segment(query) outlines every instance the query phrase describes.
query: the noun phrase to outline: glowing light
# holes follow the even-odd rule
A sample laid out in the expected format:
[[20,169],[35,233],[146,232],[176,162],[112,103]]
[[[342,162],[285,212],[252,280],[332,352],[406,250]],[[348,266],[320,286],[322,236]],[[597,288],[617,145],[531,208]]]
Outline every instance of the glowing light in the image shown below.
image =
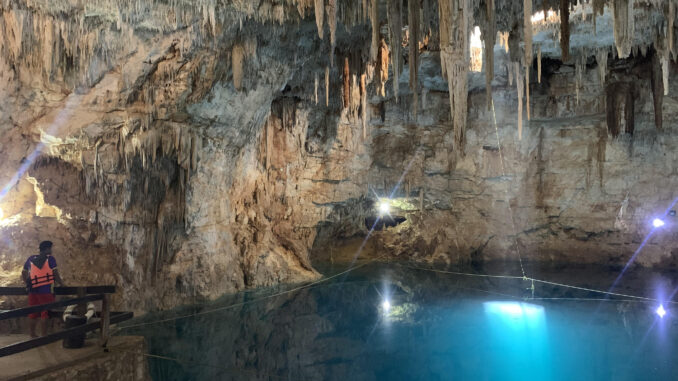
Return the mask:
[[384,300],[382,304],[382,307],[385,312],[387,312],[391,309],[391,305],[389,301],[388,300]]
[[559,23],[559,16],[552,10],[550,10],[545,14],[543,10],[532,15],[531,20],[532,24],[538,24],[546,22],[554,22],[558,21]]
[[661,227],[665,225],[665,222],[662,220],[658,218],[655,218],[652,223],[655,228],[657,228]]
[[381,201],[379,205],[379,211],[381,215],[387,214],[390,213],[390,203],[387,201]]
[[541,306],[527,303],[509,302],[485,302],[484,306],[487,313],[501,315],[512,318],[535,318],[543,314],[543,307]]
[[470,47],[471,53],[470,66],[470,70],[474,72],[478,72],[482,71],[482,52],[481,31],[477,25],[473,30],[470,39]]
[[660,305],[655,311],[660,318],[663,318],[666,314],[667,313],[663,306],[664,305]]

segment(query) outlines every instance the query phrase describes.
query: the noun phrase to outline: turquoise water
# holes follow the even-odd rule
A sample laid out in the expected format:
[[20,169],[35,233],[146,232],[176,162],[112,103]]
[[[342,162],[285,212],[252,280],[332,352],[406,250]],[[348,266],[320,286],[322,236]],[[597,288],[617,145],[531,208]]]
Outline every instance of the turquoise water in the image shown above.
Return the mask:
[[[530,283],[520,280],[453,276],[383,264],[373,264],[323,284],[277,297],[251,302],[278,290],[262,290],[235,295],[211,304],[173,311],[178,315],[200,313],[193,317],[123,330],[121,334],[140,334],[147,338],[149,353],[174,359],[149,358],[150,371],[155,380],[492,380],[669,380],[678,378],[678,329],[671,306],[667,307],[668,315],[661,319],[654,313],[655,304],[626,301],[523,299],[531,296]],[[536,286],[536,297],[566,296],[572,298],[600,297],[596,294]],[[151,314],[133,324],[153,321],[168,316]],[[244,301],[234,309],[226,307]]]

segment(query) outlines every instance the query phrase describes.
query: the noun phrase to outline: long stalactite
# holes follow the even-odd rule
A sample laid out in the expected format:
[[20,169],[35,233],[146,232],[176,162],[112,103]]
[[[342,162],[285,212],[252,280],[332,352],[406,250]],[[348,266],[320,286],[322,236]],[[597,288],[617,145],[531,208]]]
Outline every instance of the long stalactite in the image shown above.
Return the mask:
[[530,70],[529,66],[525,66],[525,83],[526,105],[526,114],[528,122],[531,119],[530,114],[530,86],[529,79],[530,73],[529,75]]
[[581,90],[583,83],[583,76],[585,71],[586,65],[586,56],[584,52],[580,51],[575,60],[575,82],[576,100],[576,104],[579,105],[580,99]]
[[656,51],[652,54],[651,63],[650,61],[651,69],[650,78],[654,109],[654,115],[655,125],[657,129],[662,129],[663,125],[663,114],[662,116],[663,98],[665,93],[660,53]]
[[631,53],[633,47],[634,31],[634,16],[633,12],[634,6],[634,0],[612,0],[613,9],[614,31],[614,39],[618,57],[621,58],[627,58]]
[[330,66],[333,67],[334,63],[334,56],[336,44],[337,15],[337,7],[336,0],[328,0],[326,8],[328,22],[330,31]]
[[675,13],[676,7],[675,0],[668,0],[668,15],[667,36],[667,40],[668,50],[670,53],[672,59],[676,59],[675,49],[674,44],[674,29]]
[[533,52],[532,50],[533,34],[531,18],[532,18],[532,0],[523,0],[523,21],[524,31],[523,35],[524,41],[524,51],[525,55],[524,57],[525,61],[524,63],[526,67],[531,66],[532,60],[532,56]]
[[541,47],[538,48],[537,59],[537,69],[538,83],[541,83],[542,69],[542,54]]
[[402,0],[387,0],[387,10],[391,56],[391,63],[393,70],[393,89],[396,102],[398,102],[399,90],[399,80],[402,69],[402,55],[401,51],[402,47]]
[[519,62],[514,62],[515,81],[517,86],[518,108],[518,139],[522,141],[523,117],[523,104],[524,82],[521,73],[522,71]]
[[345,109],[349,107],[350,101],[350,71],[349,58],[345,57],[344,61],[343,70],[343,106]]
[[525,83],[526,105],[527,119],[530,120],[530,86],[529,82],[530,76],[529,74],[533,59],[532,43],[533,35],[532,24],[531,20],[532,16],[532,0],[524,0],[523,4],[524,44],[524,57]]
[[468,88],[468,79],[467,74],[469,66],[469,21],[472,16],[469,0],[443,0],[439,1],[440,9],[440,25],[441,57],[448,84],[451,110],[456,148],[460,154],[464,155],[465,132],[466,128]]
[[368,5],[369,10],[368,10],[371,27],[371,33],[370,58],[370,62],[374,62],[377,60],[380,40],[380,25],[378,15],[379,4],[378,0],[370,0],[369,7]]
[[566,62],[569,58],[570,33],[569,22],[569,9],[570,5],[569,0],[560,0],[560,40],[562,62]]
[[417,121],[418,99],[418,80],[419,56],[419,47],[420,15],[420,6],[418,1],[409,1],[408,6],[409,43],[409,86],[412,93],[412,109],[414,120]]
[[484,62],[485,72],[486,100],[487,110],[490,111],[492,104],[492,81],[494,77],[494,48],[496,41],[495,0],[486,0],[485,19],[481,24],[481,36],[484,42]]
[[326,66],[325,69],[325,106],[328,107],[329,105],[329,86],[330,82],[329,78],[330,70],[329,66]]
[[606,0],[592,0],[592,9],[593,27],[594,35],[598,34],[597,33],[597,23],[596,25],[598,15],[602,16],[604,13],[605,4]]
[[321,40],[324,36],[324,15],[325,11],[324,6],[324,0],[314,0],[315,3],[314,8],[315,18],[318,31],[318,35]]

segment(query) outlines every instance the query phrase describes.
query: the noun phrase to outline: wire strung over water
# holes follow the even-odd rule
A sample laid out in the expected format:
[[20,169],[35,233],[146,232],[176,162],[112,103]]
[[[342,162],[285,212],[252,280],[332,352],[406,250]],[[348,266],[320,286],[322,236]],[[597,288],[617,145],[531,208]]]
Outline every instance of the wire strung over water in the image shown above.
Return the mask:
[[[497,275],[470,273],[441,270],[410,265],[398,264],[399,266],[412,269],[453,275],[492,278],[498,278],[520,280],[524,280],[536,283],[546,284],[555,286],[601,294],[604,295],[622,297],[637,301],[654,302],[660,302],[658,299],[607,291],[590,288],[571,285],[528,277],[524,277],[509,275]],[[581,298],[544,298],[546,297],[537,298],[531,297],[530,300],[611,300],[609,299]],[[672,301],[668,301],[665,303],[678,304],[678,302]]]

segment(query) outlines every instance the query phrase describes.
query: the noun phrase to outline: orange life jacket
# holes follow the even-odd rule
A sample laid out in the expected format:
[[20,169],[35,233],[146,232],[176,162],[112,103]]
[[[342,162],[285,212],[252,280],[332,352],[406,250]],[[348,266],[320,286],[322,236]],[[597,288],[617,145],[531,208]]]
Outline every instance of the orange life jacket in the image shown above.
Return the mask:
[[37,287],[52,284],[54,283],[54,275],[53,271],[50,267],[48,258],[43,262],[42,268],[38,268],[32,261],[30,262],[31,266],[29,275],[32,287]]

